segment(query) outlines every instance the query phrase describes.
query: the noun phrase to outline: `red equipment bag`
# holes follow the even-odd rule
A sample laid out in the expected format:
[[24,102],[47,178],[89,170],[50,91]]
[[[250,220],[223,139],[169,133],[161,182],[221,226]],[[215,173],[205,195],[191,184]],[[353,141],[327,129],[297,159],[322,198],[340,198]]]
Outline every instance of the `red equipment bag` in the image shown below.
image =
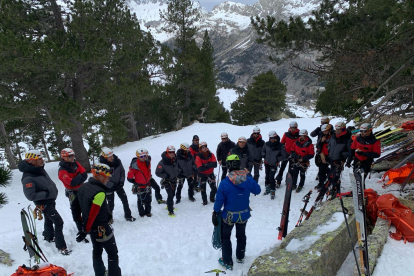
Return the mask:
[[394,233],[390,232],[390,237],[394,239],[399,240],[404,239],[404,244],[407,241],[414,242],[414,215],[411,209],[403,205],[399,201],[394,195],[390,194],[386,194],[378,197],[376,204],[378,208],[378,217],[382,218],[387,220],[395,226],[398,232]]
[[36,270],[32,270],[24,265],[19,267],[11,276],[68,276],[73,275],[73,273],[69,274],[68,274],[64,268],[50,264],[49,264],[45,267],[43,267]]
[[375,226],[376,220],[377,222],[378,212],[378,208],[376,204],[377,200],[379,196],[378,196],[377,192],[372,189],[365,189],[364,191],[364,195],[367,200],[366,203],[366,212],[369,219],[372,225]]
[[414,121],[408,121],[404,123],[401,125],[401,129],[402,128],[407,131],[412,130],[414,130]]

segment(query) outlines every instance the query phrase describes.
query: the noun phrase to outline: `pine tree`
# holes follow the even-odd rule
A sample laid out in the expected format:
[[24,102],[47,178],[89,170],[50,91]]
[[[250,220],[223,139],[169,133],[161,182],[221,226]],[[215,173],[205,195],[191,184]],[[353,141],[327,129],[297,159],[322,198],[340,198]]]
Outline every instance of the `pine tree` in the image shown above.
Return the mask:
[[[10,185],[10,181],[12,176],[12,174],[11,170],[8,169],[3,167],[0,167],[0,187],[8,187],[6,186]],[[7,197],[4,193],[0,193],[0,208],[8,202]]]

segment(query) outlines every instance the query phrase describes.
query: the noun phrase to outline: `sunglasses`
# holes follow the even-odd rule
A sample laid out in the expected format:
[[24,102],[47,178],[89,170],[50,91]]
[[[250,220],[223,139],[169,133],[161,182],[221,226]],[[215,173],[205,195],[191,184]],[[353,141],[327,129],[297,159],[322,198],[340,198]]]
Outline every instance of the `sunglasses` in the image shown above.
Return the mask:
[[271,137],[268,139],[272,140],[277,139],[275,137]]
[[69,158],[75,157],[75,155],[68,155],[70,156],[66,156]]
[[361,133],[366,133],[370,130],[360,130]]
[[297,127],[290,127],[290,129],[297,129]]
[[199,141],[199,139],[195,139],[192,141]]
[[208,147],[207,146],[202,146],[199,148],[203,149]]
[[261,133],[253,133],[253,135],[259,135]]
[[175,152],[173,151],[169,151],[168,154],[175,154]]
[[146,155],[139,155],[139,158],[146,158],[148,156]]

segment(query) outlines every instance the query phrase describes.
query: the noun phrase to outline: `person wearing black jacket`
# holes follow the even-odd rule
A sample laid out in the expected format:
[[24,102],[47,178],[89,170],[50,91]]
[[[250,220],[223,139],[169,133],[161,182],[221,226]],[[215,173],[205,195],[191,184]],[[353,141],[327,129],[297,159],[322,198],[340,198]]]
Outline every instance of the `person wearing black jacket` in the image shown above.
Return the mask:
[[[335,133],[333,126],[330,123],[329,125],[330,120],[329,117],[325,116],[321,117],[321,125],[318,127],[313,131],[310,134],[311,137],[317,137],[317,143],[315,144],[318,144],[320,140],[324,135],[322,130],[322,126],[326,124],[329,126],[330,132],[331,135]],[[320,167],[322,163],[322,160],[320,155],[318,151],[315,158],[315,164],[318,168],[318,176],[317,174],[316,180],[319,180],[319,174],[323,174],[323,172],[320,173],[321,168]],[[324,170],[325,169],[325,165],[324,168],[321,169]]]
[[176,194],[176,204],[181,203],[181,192],[185,181],[187,178],[188,188],[188,196],[189,200],[193,202],[195,201],[194,194],[194,189],[193,185],[195,170],[196,172],[196,167],[194,159],[190,152],[188,143],[181,143],[180,148],[177,152],[177,159],[179,172],[178,179],[178,184]]
[[161,178],[161,187],[165,187],[166,191],[168,195],[167,202],[167,208],[169,212],[168,215],[171,217],[175,217],[174,210],[174,198],[176,190],[177,180],[178,174],[179,176],[178,164],[174,146],[169,145],[166,150],[162,153],[161,157],[162,157],[161,161],[158,163],[155,174]]
[[[111,174],[111,170],[109,166],[105,164],[95,164],[91,170],[93,177],[89,178],[88,182],[84,183],[80,188],[78,192],[79,201],[81,206],[83,221],[83,234],[90,234],[90,236],[92,241],[93,249],[92,253],[93,265],[95,276],[102,276],[106,275],[111,276],[121,276],[121,271],[119,264],[118,250],[113,229],[109,223],[112,219],[112,213],[109,209],[106,199],[106,194],[108,191],[107,185],[110,180]],[[106,252],[108,257],[108,274],[106,274],[106,269],[102,258],[103,248]]]
[[217,160],[219,164],[222,168],[222,174],[221,179],[225,178],[227,174],[226,159],[231,149],[235,147],[235,143],[230,140],[227,133],[223,132],[221,135],[221,140],[223,141],[218,144],[216,154]]
[[316,158],[320,158],[319,164],[318,179],[319,183],[315,188],[318,190],[322,188],[330,172],[330,168],[329,167],[330,163],[328,147],[329,141],[332,136],[331,125],[329,124],[324,124],[321,129],[322,133],[321,137],[318,140],[317,146],[317,151]]
[[[195,160],[196,156],[199,152],[199,136],[197,135],[193,135],[192,143],[189,149],[190,152],[194,160]],[[193,181],[193,187],[194,191],[199,192],[200,192],[199,185],[199,180],[197,172],[197,167],[196,170]]]
[[246,147],[247,141],[247,140],[244,136],[240,136],[242,137],[239,137],[238,141],[235,147],[231,149],[228,155],[234,154],[238,155],[241,162],[241,170],[247,169],[250,173],[252,171],[253,163],[253,158],[247,146]]
[[253,132],[250,137],[247,141],[247,146],[253,158],[254,179],[255,179],[257,183],[259,180],[260,175],[259,174],[259,170],[261,170],[262,166],[262,154],[261,154],[263,146],[264,146],[265,142],[264,142],[260,133],[260,129],[256,126],[253,130]]
[[129,205],[128,200],[126,193],[124,189],[125,175],[125,171],[122,163],[120,159],[114,153],[110,148],[104,147],[102,150],[101,156],[99,158],[99,163],[108,165],[113,171],[110,180],[111,184],[107,185],[112,188],[110,188],[107,194],[107,199],[110,211],[113,213],[115,202],[114,204],[115,191],[123,204],[124,214],[124,218],[128,221],[132,222],[136,220],[132,215]]
[[43,156],[38,150],[30,150],[25,155],[25,160],[21,161],[18,165],[19,170],[23,173],[21,180],[24,194],[29,201],[33,201],[37,209],[42,211],[44,215],[44,228],[43,235],[45,240],[49,242],[55,242],[55,245],[61,254],[68,255],[72,252],[67,247],[63,233],[63,225],[64,223],[60,215],[55,208],[56,204],[56,199],[58,195],[58,190],[55,183],[51,179],[45,170]]

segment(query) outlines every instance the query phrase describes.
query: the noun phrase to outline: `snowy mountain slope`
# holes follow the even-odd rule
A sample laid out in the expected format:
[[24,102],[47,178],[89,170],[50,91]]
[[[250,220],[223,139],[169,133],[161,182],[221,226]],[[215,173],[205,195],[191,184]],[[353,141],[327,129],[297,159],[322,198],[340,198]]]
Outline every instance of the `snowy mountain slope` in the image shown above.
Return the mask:
[[[121,201],[116,197],[114,215],[115,219],[114,228],[119,251],[120,261],[123,276],[154,276],[158,275],[181,276],[205,275],[205,271],[221,267],[216,263],[222,252],[212,249],[211,238],[213,227],[211,223],[212,203],[202,207],[200,193],[195,194],[197,202],[190,202],[186,193],[187,183],[183,189],[182,202],[176,206],[176,218],[168,217],[164,205],[158,205],[153,201],[152,218],[138,218],[136,198],[130,191],[130,184],[126,182],[125,187],[133,215],[137,217],[137,221],[133,223],[124,221]],[[247,239],[246,260],[244,264],[235,264],[234,271],[228,271],[227,275],[246,275],[251,264],[257,256],[269,252],[279,245],[276,228],[279,226],[284,195],[284,184],[276,193],[276,199],[272,201],[263,195],[251,196],[252,216],[247,225]],[[137,148],[144,147],[148,149],[153,159],[152,168],[154,169],[163,150],[170,144],[178,147],[181,142],[190,142],[194,134],[198,134],[202,140],[206,141],[211,151],[215,152],[221,132],[226,131],[232,140],[236,140],[240,135],[249,136],[254,126],[239,127],[227,124],[200,124],[196,123],[179,131],[163,134],[156,138],[149,137],[139,141],[123,145],[114,149],[115,153],[120,157],[126,170]],[[64,232],[66,240],[73,253],[69,256],[58,255],[53,244],[45,243],[42,238],[43,223],[38,221],[37,225],[40,244],[49,260],[53,263],[64,267],[70,272],[75,272],[75,276],[93,276],[91,244],[79,244],[75,242],[76,228],[72,220],[68,201],[64,194],[64,188],[58,177],[58,163],[48,163],[45,168],[58,187],[57,209],[65,221]],[[28,253],[22,250],[22,232],[19,211],[31,203],[23,196],[21,181],[21,173],[15,169],[11,186],[7,188],[0,188],[9,198],[11,202],[0,210],[1,225],[0,232],[0,248],[10,253],[15,262],[14,268],[0,265],[0,275],[8,276],[13,273],[17,266],[28,262]],[[413,275],[414,269],[409,260],[414,253],[414,244],[394,241],[389,241],[386,245],[374,276],[393,275]],[[301,198],[316,184],[315,177],[318,169],[313,164],[308,171],[305,188],[301,193],[292,195],[291,216],[289,231],[293,229],[303,203]],[[269,131],[274,130],[281,136],[287,129],[290,120],[283,120],[259,125],[265,140]],[[319,119],[297,119],[300,128],[306,127],[309,132],[319,125]],[[379,174],[373,174],[367,185],[381,193],[387,192],[376,183]],[[344,191],[350,190],[350,182],[348,178],[349,169],[345,168],[342,181]],[[261,171],[260,186],[264,190],[264,171]],[[344,272],[341,276],[353,274],[350,269],[344,268]],[[396,250],[404,250],[404,254],[397,254]],[[235,248],[235,238],[233,233],[233,248]],[[165,199],[167,194],[162,189],[162,193]],[[331,123],[336,123],[339,119],[334,119]],[[348,251],[348,243],[343,247]],[[314,202],[315,194],[310,201]]]

